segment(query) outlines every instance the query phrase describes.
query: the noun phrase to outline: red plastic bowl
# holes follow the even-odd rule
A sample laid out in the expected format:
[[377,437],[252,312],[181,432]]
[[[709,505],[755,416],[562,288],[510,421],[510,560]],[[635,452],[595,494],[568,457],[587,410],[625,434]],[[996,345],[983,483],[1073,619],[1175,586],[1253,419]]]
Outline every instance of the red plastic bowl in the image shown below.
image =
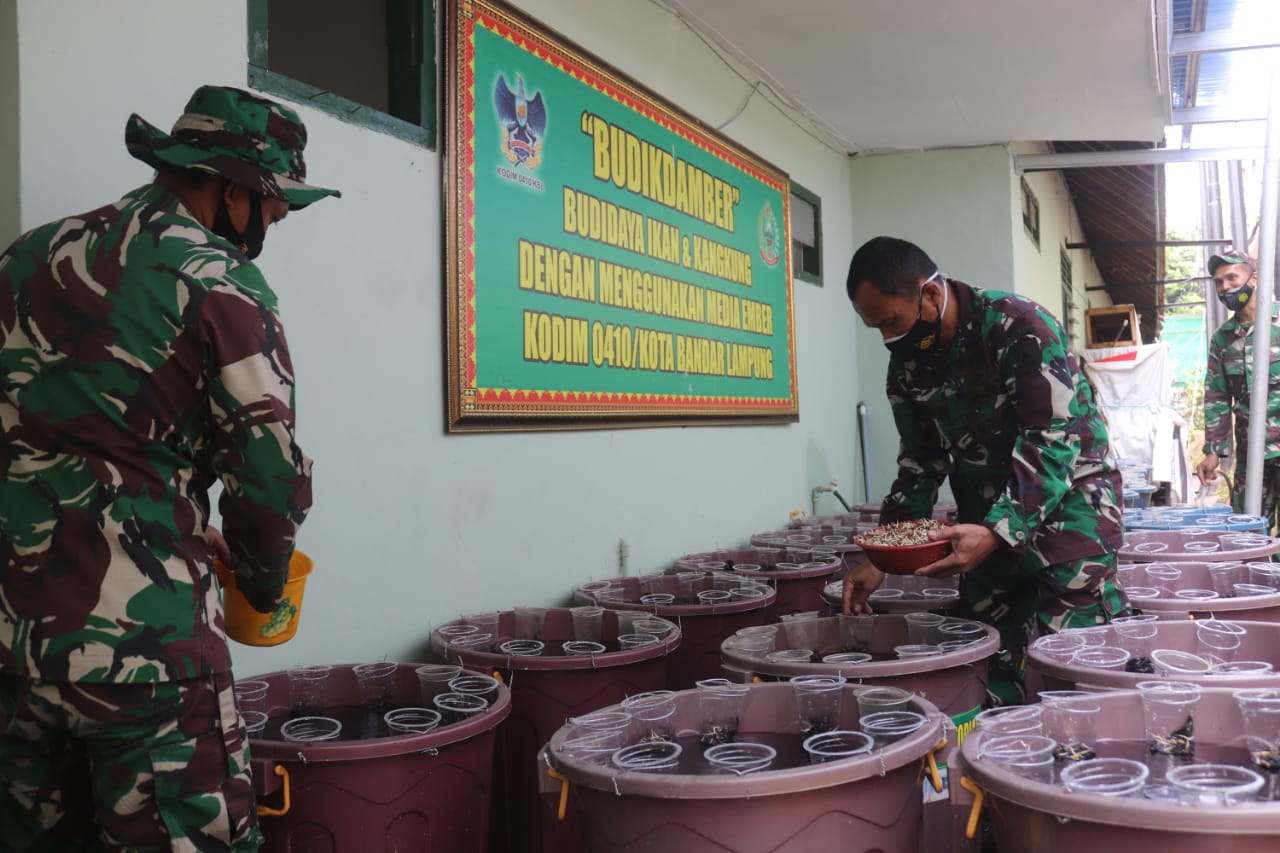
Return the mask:
[[888,574],[907,575],[944,557],[952,551],[950,539],[903,546],[879,546],[863,544],[859,541],[861,537],[855,537],[854,542],[859,545],[871,563],[878,569]]

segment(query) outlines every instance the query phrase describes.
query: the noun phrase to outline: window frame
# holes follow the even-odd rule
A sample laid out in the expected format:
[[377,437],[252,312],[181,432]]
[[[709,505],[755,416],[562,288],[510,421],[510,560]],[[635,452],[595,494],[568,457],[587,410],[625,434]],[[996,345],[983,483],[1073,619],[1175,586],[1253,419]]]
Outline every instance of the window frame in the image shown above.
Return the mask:
[[[800,266],[798,258],[792,257],[792,270],[793,278],[819,286],[823,286],[823,243],[821,205],[821,200],[819,196],[810,190],[794,181],[790,181],[790,192],[812,206],[814,211],[814,234],[815,244],[813,248],[817,258],[817,273],[811,273]],[[789,244],[788,251],[792,250]]]
[[1038,199],[1024,176],[1020,178],[1021,184],[1022,206],[1022,219],[1025,230],[1039,251],[1041,246],[1040,217],[1040,211]]
[[417,124],[271,70],[268,66],[268,0],[247,0],[248,44],[247,80],[250,87],[264,93],[279,96],[296,103],[305,104],[342,120],[380,132],[431,149],[436,149],[439,120],[437,90],[435,4],[430,0],[401,0],[407,3],[422,3],[422,27],[418,36],[422,55],[419,78],[419,106],[422,122]]

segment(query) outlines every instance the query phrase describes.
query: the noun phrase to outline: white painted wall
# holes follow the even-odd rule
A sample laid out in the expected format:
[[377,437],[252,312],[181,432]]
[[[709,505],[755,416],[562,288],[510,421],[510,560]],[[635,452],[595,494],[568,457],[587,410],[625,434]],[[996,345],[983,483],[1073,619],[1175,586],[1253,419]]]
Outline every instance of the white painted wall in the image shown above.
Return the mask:
[[[854,156],[850,168],[854,210],[854,248],[876,235],[888,235],[907,239],[922,247],[947,275],[976,286],[1005,290],[1014,290],[1009,198],[1010,154],[1004,146]],[[882,500],[896,475],[898,439],[883,387],[888,356],[878,333],[865,330],[850,308],[847,313],[849,326],[859,328],[856,367],[869,412],[869,448],[872,500]],[[840,282],[847,272],[850,255],[844,259]]]
[[20,210],[20,195],[19,191],[20,171],[19,128],[18,24],[16,3],[11,0],[0,0],[0,244],[5,245],[19,232]]
[[[852,198],[847,158],[814,139],[757,94],[725,132],[822,196],[828,286],[796,285],[795,300],[801,421],[775,427],[687,428],[445,436],[438,154],[299,106],[309,131],[308,174],[320,184],[342,188],[344,199],[323,201],[273,230],[260,264],[279,296],[299,381],[299,438],[315,463],[315,507],[298,540],[318,565],[308,585],[301,629],[293,642],[274,649],[235,648],[239,674],[273,671],[293,663],[420,658],[429,626],[462,613],[521,604],[561,604],[578,583],[619,572],[619,540],[626,540],[629,573],[656,572],[681,553],[743,542],[750,534],[782,525],[789,509],[809,506],[810,488],[833,477],[854,480],[853,402],[864,396],[880,397],[880,370],[863,370],[855,345],[860,339],[842,284],[855,239],[878,230],[866,216],[883,212]],[[105,5],[83,0],[18,0],[20,109],[3,117],[20,120],[23,228],[107,202],[151,177],[147,168],[127,155],[122,138],[126,118],[133,110],[166,129],[200,83],[245,85],[245,4],[184,0],[141,0]],[[573,3],[530,0],[519,5],[715,126],[731,116],[752,89],[679,22],[650,3],[616,0]],[[893,200],[910,222],[927,195]],[[950,270],[977,278],[962,258],[944,258]],[[991,247],[992,258],[1009,256],[1007,245]],[[837,509],[828,495],[819,511]]]
[[[1062,171],[1028,172],[1025,177],[1040,204],[1040,242],[1038,247],[1023,224],[1021,184],[1018,176],[1011,171],[1009,180],[1015,292],[1039,302],[1063,321],[1060,251],[1068,243],[1086,241]],[[1084,288],[1101,284],[1102,280],[1091,251],[1067,250],[1072,264],[1073,291],[1072,342],[1077,350],[1085,347],[1084,312],[1094,298],[1094,305],[1111,303],[1104,291],[1089,293]],[[1010,148],[1013,155],[1052,153],[1052,146],[1046,143],[1024,143],[1013,143]]]

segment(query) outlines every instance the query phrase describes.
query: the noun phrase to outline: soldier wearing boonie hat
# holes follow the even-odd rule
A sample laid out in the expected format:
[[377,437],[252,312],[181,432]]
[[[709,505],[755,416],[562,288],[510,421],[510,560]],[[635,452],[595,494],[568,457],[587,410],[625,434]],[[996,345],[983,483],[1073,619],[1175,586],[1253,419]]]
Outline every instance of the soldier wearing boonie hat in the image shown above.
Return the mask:
[[[1206,264],[1219,300],[1233,313],[1213,334],[1208,347],[1204,400],[1205,432],[1204,445],[1205,457],[1197,467],[1197,477],[1206,485],[1218,478],[1222,463],[1231,453],[1233,436],[1238,457],[1231,486],[1231,502],[1235,512],[1243,512],[1246,479],[1245,458],[1248,437],[1253,351],[1253,332],[1256,315],[1255,295],[1257,264],[1251,254],[1232,247],[1212,255]],[[1273,321],[1265,438],[1261,510],[1270,531],[1276,528],[1280,498],[1280,328],[1273,308]]]
[[[0,426],[6,453],[0,472],[0,850],[11,851],[110,849],[253,851],[260,846],[244,732],[235,704],[219,591],[210,568],[214,551],[235,570],[237,584],[254,607],[268,613],[280,599],[297,530],[311,505],[310,460],[294,442],[293,370],[274,294],[253,262],[272,223],[336,191],[305,183],[305,128],[294,111],[246,91],[206,85],[195,92],[169,135],[133,115],[125,129],[129,152],[158,171],[154,180],[112,204],[39,227],[17,239],[0,257]],[[221,479],[222,534],[209,527],[208,486]]]

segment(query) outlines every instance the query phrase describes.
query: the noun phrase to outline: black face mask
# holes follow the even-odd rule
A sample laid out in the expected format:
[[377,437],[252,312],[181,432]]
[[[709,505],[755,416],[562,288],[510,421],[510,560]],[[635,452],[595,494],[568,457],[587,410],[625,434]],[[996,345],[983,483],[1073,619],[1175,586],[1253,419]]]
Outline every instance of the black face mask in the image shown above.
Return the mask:
[[1218,299],[1225,307],[1234,312],[1238,312],[1242,309],[1249,303],[1254,292],[1254,286],[1247,284],[1234,290],[1217,293]]
[[225,239],[240,248],[249,259],[254,259],[262,252],[265,236],[265,227],[262,214],[262,195],[256,192],[251,193],[249,220],[245,230],[241,233],[232,224],[226,204],[225,197],[220,198],[213,225],[211,229],[213,233]]
[[943,314],[949,297],[949,290],[944,279],[940,280],[945,299],[936,319],[932,321],[922,320],[923,286],[938,277],[937,272],[922,284],[917,317],[911,328],[904,334],[885,340],[884,344],[891,354],[906,358],[932,352],[939,348]]

